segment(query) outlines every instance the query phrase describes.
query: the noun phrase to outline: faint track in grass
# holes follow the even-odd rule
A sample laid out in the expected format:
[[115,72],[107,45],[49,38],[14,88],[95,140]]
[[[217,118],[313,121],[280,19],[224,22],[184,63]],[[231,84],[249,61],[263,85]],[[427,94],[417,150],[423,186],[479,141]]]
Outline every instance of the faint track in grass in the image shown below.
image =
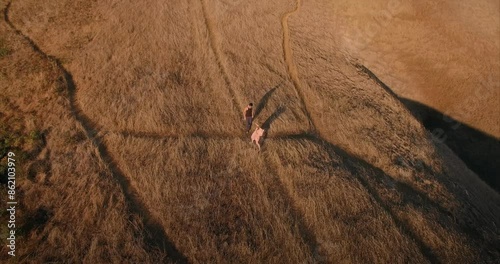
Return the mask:
[[188,263],[187,258],[180,252],[176,248],[167,235],[163,227],[153,215],[149,212],[145,203],[140,198],[130,181],[121,170],[111,156],[106,146],[102,140],[98,135],[99,131],[93,123],[83,112],[79,107],[76,100],[76,86],[73,80],[71,73],[65,68],[57,57],[45,53],[34,41],[15,26],[9,19],[9,13],[12,1],[9,1],[4,9],[4,20],[11,29],[19,36],[26,41],[31,48],[39,55],[51,63],[53,63],[61,73],[65,83],[68,93],[67,98],[69,102],[70,112],[75,119],[82,127],[87,137],[98,151],[103,162],[106,168],[118,183],[126,199],[128,208],[132,214],[138,215],[142,221],[146,232],[144,243],[153,250],[157,249],[167,254],[167,261],[178,263]]
[[222,59],[222,55],[219,47],[219,43],[217,39],[215,26],[213,20],[210,16],[210,14],[207,9],[208,9],[206,0],[200,0],[202,7],[203,15],[208,32],[209,37],[210,41],[210,47],[212,50],[216,59],[217,64],[224,80],[228,89],[230,95],[235,109],[237,113],[243,110],[242,105],[239,101],[236,92],[230,79],[225,65]]
[[284,14],[281,19],[281,22],[283,34],[283,40],[282,44],[283,48],[283,54],[288,74],[292,82],[296,92],[300,100],[303,107],[309,123],[310,129],[313,134],[317,134],[317,131],[315,123],[311,116],[309,109],[306,103],[304,94],[303,93],[296,65],[293,59],[293,51],[291,47],[290,36],[290,32],[288,24],[288,20],[289,16],[299,11],[301,6],[301,0],[297,0],[295,9]]

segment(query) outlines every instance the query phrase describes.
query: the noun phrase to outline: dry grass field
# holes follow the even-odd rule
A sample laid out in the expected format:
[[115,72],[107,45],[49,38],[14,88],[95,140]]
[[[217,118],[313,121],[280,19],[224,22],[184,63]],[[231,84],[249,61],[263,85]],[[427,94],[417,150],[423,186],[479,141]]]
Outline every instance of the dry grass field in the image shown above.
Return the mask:
[[[498,160],[500,153],[500,103],[500,12],[500,2],[492,0],[468,1],[422,1],[379,0],[375,1],[338,1],[324,9],[323,13],[315,13],[326,29],[331,30],[338,42],[337,47],[357,58],[357,62],[367,67],[381,79],[403,102],[416,117],[435,135],[437,140],[445,143],[475,172],[490,185],[500,192],[500,167]],[[336,18],[332,21],[323,20],[325,16],[332,17]],[[318,5],[310,4],[310,10],[316,10]]]
[[[470,73],[469,83],[479,77],[479,62],[490,63],[493,81],[498,81],[494,56],[498,49],[498,28],[480,27],[499,20],[498,4],[477,2],[471,20],[483,30],[471,32],[476,27],[453,21],[448,29],[450,35],[426,36],[429,53],[409,49],[404,51],[392,47],[407,37],[403,32],[415,30],[414,46],[422,26],[416,22],[432,16],[431,24],[446,19],[430,11],[444,8],[439,4],[406,4],[396,1],[365,1],[357,4],[322,0],[272,1],[183,0],[175,1],[65,1],[1,0],[4,18],[0,25],[0,171],[4,177],[6,151],[13,151],[19,156],[17,178],[18,201],[16,257],[10,258],[7,247],[2,247],[0,261],[7,263],[496,263],[500,258],[500,195],[484,182],[443,142],[436,141],[400,98],[409,98],[444,112],[455,103],[444,91],[454,83],[464,84],[453,91],[467,98],[466,83],[459,79],[460,71]],[[458,64],[442,61],[452,72],[443,80],[443,73],[426,68],[436,56],[459,56],[448,48],[431,44],[451,36],[472,46],[473,37],[452,34],[456,29],[483,35],[485,49],[456,59]],[[357,26],[367,22],[365,14],[386,8],[388,3],[394,20],[414,16],[410,27],[402,29],[393,24],[369,34],[355,35]],[[458,120],[498,138],[498,106],[490,97],[474,109],[475,118]],[[256,123],[268,127],[268,136],[260,153],[245,134],[241,111],[251,101],[256,107]],[[7,213],[2,210],[0,231],[3,241],[7,235]],[[460,11],[470,6],[443,1],[443,5]],[[6,205],[7,188],[2,177],[1,203]],[[387,38],[393,33],[395,42],[385,44],[377,38]],[[471,63],[465,69],[457,66],[463,60]],[[444,85],[427,89],[429,83]],[[397,56],[398,64],[389,63]]]
[[[331,8],[338,17],[336,22],[345,26],[345,35],[340,42],[343,49],[355,55],[402,97],[423,103],[496,138],[500,138],[500,120],[498,120],[500,91],[500,2],[492,0],[466,1],[459,2],[446,0],[440,1],[416,1],[408,2],[397,0],[379,0],[375,1],[341,1]],[[354,21],[358,26],[349,25],[349,21]]]

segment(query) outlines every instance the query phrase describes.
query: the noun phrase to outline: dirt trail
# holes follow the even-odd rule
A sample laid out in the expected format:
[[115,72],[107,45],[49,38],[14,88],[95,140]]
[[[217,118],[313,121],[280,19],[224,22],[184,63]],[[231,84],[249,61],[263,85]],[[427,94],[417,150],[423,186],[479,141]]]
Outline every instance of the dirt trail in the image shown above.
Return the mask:
[[289,76],[294,86],[296,92],[300,100],[303,107],[308,120],[311,132],[316,135],[317,131],[314,121],[311,117],[310,112],[307,105],[305,101],[305,97],[302,91],[301,83],[298,75],[298,71],[295,63],[293,59],[293,51],[291,47],[290,38],[290,32],[288,24],[288,20],[289,16],[299,11],[301,6],[301,0],[297,0],[295,9],[284,14],[282,17],[281,21],[283,33],[283,53],[285,62]]
[[295,9],[284,14],[281,21],[283,32],[283,51],[288,74],[289,74],[292,81],[296,87],[300,87],[300,82],[296,66],[293,60],[293,54],[292,50],[290,46],[290,36],[288,24],[288,17],[293,14],[299,11],[301,3],[301,0],[297,0],[296,7]]
[[13,24],[9,18],[9,13],[12,1],[7,3],[4,10],[4,20],[10,28],[30,45],[33,50],[51,63],[55,64],[64,77],[64,81],[68,92],[68,98],[71,114],[82,127],[88,138],[99,152],[102,161],[107,169],[118,183],[126,199],[129,210],[140,217],[143,222],[146,233],[144,243],[152,249],[158,249],[166,253],[169,260],[175,263],[187,263],[187,258],[179,252],[168,236],[160,223],[148,210],[146,204],[142,201],[132,185],[130,181],[120,169],[112,158],[101,138],[98,137],[99,131],[93,123],[81,110],[77,104],[76,97],[76,86],[73,80],[71,73],[65,68],[57,57],[45,53],[30,37],[26,35]]

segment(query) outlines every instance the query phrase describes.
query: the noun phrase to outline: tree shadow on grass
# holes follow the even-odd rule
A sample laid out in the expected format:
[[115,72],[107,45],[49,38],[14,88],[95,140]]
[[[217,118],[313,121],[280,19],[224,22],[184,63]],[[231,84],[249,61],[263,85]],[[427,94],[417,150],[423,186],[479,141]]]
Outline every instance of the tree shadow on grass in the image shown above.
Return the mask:
[[[188,263],[188,259],[178,250],[173,242],[167,235],[163,226],[149,210],[145,203],[135,189],[130,180],[120,168],[111,155],[103,139],[98,136],[99,132],[99,128],[80,108],[76,99],[76,86],[72,74],[68,71],[57,57],[45,53],[34,41],[15,26],[9,19],[9,12],[12,2],[11,0],[5,7],[4,12],[4,20],[9,27],[19,36],[25,40],[35,52],[56,66],[61,75],[59,79],[67,89],[67,98],[69,101],[69,109],[73,117],[82,127],[88,139],[93,143],[102,159],[107,170],[113,175],[126,198],[127,206],[131,213],[140,217],[143,223],[144,234],[144,242],[150,250],[158,250],[162,253],[167,253],[168,260],[177,263]],[[39,213],[41,219],[44,219],[44,211]]]
[[[397,211],[400,206],[413,208],[418,211],[422,211],[427,212],[432,209],[436,211],[440,217],[437,218],[437,222],[442,228],[464,234],[477,245],[481,245],[488,250],[482,251],[482,257],[494,259],[498,257],[497,245],[498,241],[492,240],[483,234],[481,230],[484,226],[480,226],[480,222],[472,223],[462,219],[456,219],[456,216],[451,211],[432,199],[425,193],[402,181],[396,179],[387,174],[381,169],[333,144],[321,138],[309,137],[309,140],[324,147],[330,155],[335,154],[340,156],[343,160],[348,170],[353,173],[361,184],[374,199],[389,215],[403,233],[412,238],[417,245],[424,256],[432,263],[439,263],[439,256],[425,240],[412,226],[408,221],[398,215]],[[392,185],[402,197],[401,204],[396,203],[384,197],[383,193],[390,189]],[[438,172],[436,172],[429,167],[425,166],[426,173],[433,175],[436,179],[441,178]],[[497,225],[488,223],[489,228]],[[448,187],[451,193],[453,190]]]
[[[500,180],[497,175],[500,175],[500,163],[498,159],[500,155],[500,139],[467,125],[437,110],[418,102],[405,98],[400,97],[396,94],[372,72],[363,65],[355,65],[404,106],[432,134],[432,140],[439,143],[445,143],[472,170],[483,180],[498,192],[500,188]],[[452,228],[464,234],[474,241],[475,246],[482,247],[481,257],[493,260],[500,257],[498,236],[500,223],[497,212],[484,208],[479,208],[480,204],[486,203],[490,201],[476,201],[466,193],[461,193],[454,182],[441,181],[449,192],[456,196],[457,200],[465,200],[461,205],[458,212],[451,214],[452,221],[445,221],[441,226],[447,228]],[[430,205],[442,214],[449,214],[447,209],[442,207],[424,194],[404,182],[395,182],[398,189],[403,192],[406,204],[409,197],[413,204],[425,208]],[[437,179],[444,179],[442,172],[437,172],[429,168],[425,168],[425,172],[432,175]],[[380,171],[378,178],[390,179],[391,177]],[[491,207],[497,208],[498,200],[491,201]],[[372,166],[361,160],[362,165]],[[341,155],[346,155],[346,153],[341,150]],[[438,149],[440,144],[435,144]],[[418,200],[411,199],[416,197]]]
[[[400,211],[404,208],[412,208],[427,215],[432,214],[436,216],[436,223],[444,229],[460,233],[468,237],[476,245],[482,245],[485,249],[481,257],[488,259],[495,259],[498,255],[496,248],[497,241],[490,236],[483,234],[484,229],[497,233],[494,229],[498,224],[498,220],[494,223],[489,222],[485,219],[484,224],[474,218],[472,223],[463,213],[457,214],[453,209],[447,208],[438,202],[434,200],[426,193],[419,190],[407,183],[394,178],[386,173],[381,169],[335,145],[322,138],[307,134],[301,134],[281,136],[275,138],[282,139],[305,140],[322,147],[328,154],[332,160],[337,160],[339,156],[341,161],[338,164],[330,166],[340,166],[350,172],[366,191],[374,200],[388,215],[403,234],[411,239],[418,247],[423,255],[432,263],[439,263],[441,254],[437,253],[421,233],[415,230],[414,224],[400,215]],[[432,175],[437,179],[442,178],[439,172],[434,171],[431,167],[424,166],[425,172]],[[385,194],[389,192],[395,192],[402,197],[397,200],[392,200]],[[450,189],[453,194],[457,194]]]
[[[305,140],[315,144],[323,148],[334,161],[340,156],[341,162],[338,163],[352,174],[355,178],[380,207],[384,210],[394,223],[404,235],[414,241],[422,254],[426,258],[432,263],[438,263],[438,257],[418,233],[416,233],[410,224],[399,216],[394,208],[401,206],[411,206],[415,208],[421,207],[423,198],[427,202],[441,212],[447,212],[440,205],[432,201],[425,196],[404,183],[398,182],[380,169],[374,166],[362,159],[352,155],[341,148],[329,142],[324,139],[311,134],[305,134],[289,135],[278,138],[284,139]],[[379,188],[373,182],[381,182],[383,185],[390,186],[390,185],[405,189],[404,194],[406,198],[403,205],[394,204],[383,197]]]

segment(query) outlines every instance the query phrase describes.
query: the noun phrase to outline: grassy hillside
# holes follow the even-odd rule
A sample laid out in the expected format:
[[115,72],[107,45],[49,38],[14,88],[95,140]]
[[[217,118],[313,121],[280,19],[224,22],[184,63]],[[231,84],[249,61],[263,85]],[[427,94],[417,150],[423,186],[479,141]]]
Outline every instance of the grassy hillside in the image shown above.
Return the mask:
[[[1,259],[11,263],[53,262],[174,263],[427,263],[489,263],[499,259],[500,197],[464,164],[445,144],[433,141],[431,135],[398,98],[360,66],[361,55],[347,50],[338,30],[349,32],[335,15],[338,9],[329,1],[219,1],[191,0],[143,3],[135,1],[104,2],[19,0],[11,3],[3,0],[4,20],[0,25],[0,36],[2,40],[0,114],[3,149],[20,153],[18,187],[20,194],[18,256],[9,259],[6,248],[2,248]],[[256,122],[270,129],[262,150],[258,152],[244,132],[241,111],[248,102],[255,102]],[[9,216],[2,213],[2,223]]]
[[[332,39],[338,39],[337,47],[358,59],[357,63],[363,64],[392,90],[434,136],[434,140],[444,143],[449,147],[476,173],[493,188],[500,190],[498,158],[500,154],[500,119],[498,119],[500,94],[500,9],[498,1],[485,0],[477,1],[430,1],[408,2],[396,0],[380,0],[378,1],[339,1],[320,9],[312,2],[308,7],[320,21],[325,21],[325,28],[332,32]],[[331,21],[325,20],[324,17],[335,18]]]
[[[487,0],[458,2],[449,0],[408,2],[396,0],[378,0],[376,1],[341,1],[332,6],[327,12],[334,13],[336,17],[336,24],[342,25],[343,31],[336,31],[336,36],[340,41],[340,46],[348,52],[354,54],[401,96],[424,104],[450,116],[459,121],[496,138],[500,138],[500,121],[497,117],[500,110],[498,105],[500,70],[500,5],[498,1]],[[316,5],[311,2],[311,9],[316,9]]]

